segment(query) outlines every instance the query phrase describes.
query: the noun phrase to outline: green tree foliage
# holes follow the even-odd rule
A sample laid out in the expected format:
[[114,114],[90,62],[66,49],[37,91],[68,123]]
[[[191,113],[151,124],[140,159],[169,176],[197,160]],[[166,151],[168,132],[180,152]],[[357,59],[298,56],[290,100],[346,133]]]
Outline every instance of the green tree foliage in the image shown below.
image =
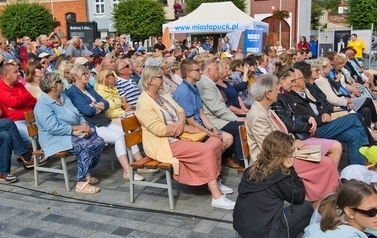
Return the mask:
[[312,0],[311,17],[311,29],[315,30],[319,29],[320,25],[320,22],[319,22],[321,15],[322,17],[323,6],[321,1],[316,0]]
[[6,5],[4,9],[0,14],[0,28],[3,36],[9,39],[14,39],[19,38],[25,35],[35,38],[41,34],[47,34],[53,31],[54,21],[52,15],[47,8],[40,4],[36,2],[29,2],[25,0],[16,0]]
[[233,2],[234,5],[240,9],[240,10],[245,11],[246,6],[245,1],[246,0],[188,0],[187,5],[187,11],[190,12],[194,11],[197,8],[203,3],[212,2],[222,2],[229,1]]
[[114,25],[118,33],[124,33],[129,34],[133,37],[135,37],[143,39],[147,38],[151,35],[158,35],[162,34],[162,26],[165,22],[165,17],[164,6],[156,0],[124,0],[120,1],[117,7],[113,13]]
[[348,0],[348,5],[347,20],[349,24],[353,26],[353,29],[369,29],[371,28],[371,24],[374,23],[374,30],[376,30],[377,28],[377,1],[375,0]]

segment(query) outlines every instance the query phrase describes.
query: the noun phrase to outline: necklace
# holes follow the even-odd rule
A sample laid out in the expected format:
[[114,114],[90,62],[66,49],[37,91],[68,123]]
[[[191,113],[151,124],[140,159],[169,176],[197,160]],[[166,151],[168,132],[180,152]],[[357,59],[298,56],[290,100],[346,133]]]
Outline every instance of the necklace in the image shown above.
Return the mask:
[[165,105],[158,94],[157,95],[158,100],[154,97],[152,96],[148,93],[147,93],[159,106],[165,110],[168,110],[167,106]]

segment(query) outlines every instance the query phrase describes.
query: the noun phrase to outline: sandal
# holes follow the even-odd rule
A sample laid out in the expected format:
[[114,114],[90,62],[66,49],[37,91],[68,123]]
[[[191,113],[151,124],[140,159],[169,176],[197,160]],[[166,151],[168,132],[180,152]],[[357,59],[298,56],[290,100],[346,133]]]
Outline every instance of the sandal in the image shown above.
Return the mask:
[[84,183],[83,186],[80,187],[76,185],[75,189],[76,193],[83,194],[93,194],[98,193],[101,189],[98,187],[92,186],[88,189],[84,189],[89,185],[89,182],[88,181]]
[[90,176],[89,178],[89,176],[86,178],[88,183],[92,185],[94,185],[98,183],[99,183],[99,181],[96,177]]

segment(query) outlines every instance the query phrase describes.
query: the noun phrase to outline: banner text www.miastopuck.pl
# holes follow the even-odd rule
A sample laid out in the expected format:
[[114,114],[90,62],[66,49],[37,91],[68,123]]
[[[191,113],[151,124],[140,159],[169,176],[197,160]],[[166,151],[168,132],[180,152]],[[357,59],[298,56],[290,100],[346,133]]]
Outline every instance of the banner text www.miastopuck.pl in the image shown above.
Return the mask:
[[238,22],[237,24],[201,24],[191,25],[179,26],[175,26],[174,29],[179,31],[190,30],[208,31],[208,30],[212,31],[223,30],[237,30],[239,26]]

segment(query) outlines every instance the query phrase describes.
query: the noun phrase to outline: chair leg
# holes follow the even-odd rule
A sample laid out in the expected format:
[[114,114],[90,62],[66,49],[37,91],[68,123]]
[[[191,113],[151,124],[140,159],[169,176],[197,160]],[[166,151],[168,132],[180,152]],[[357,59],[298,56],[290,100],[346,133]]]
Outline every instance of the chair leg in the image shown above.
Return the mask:
[[171,174],[170,170],[166,170],[166,177],[168,193],[169,203],[170,209],[174,209],[174,199],[172,189],[172,185]]
[[249,166],[249,161],[247,157],[246,158],[245,156],[244,161],[245,168],[248,168]]
[[34,165],[34,174],[35,186],[38,186],[39,183],[38,176],[39,178],[38,174],[39,176],[38,172],[39,174],[38,167],[38,160],[36,155],[33,155]]
[[61,157],[61,161],[62,165],[63,175],[65,180],[66,190],[69,191],[70,191],[69,179],[68,170],[65,158],[63,157]]
[[134,170],[131,166],[129,171],[130,175],[130,203],[134,203]]
[[118,159],[116,157],[116,155],[114,149],[115,148],[109,148],[109,155],[110,165],[110,169],[113,171],[115,169],[114,164],[114,160]]

